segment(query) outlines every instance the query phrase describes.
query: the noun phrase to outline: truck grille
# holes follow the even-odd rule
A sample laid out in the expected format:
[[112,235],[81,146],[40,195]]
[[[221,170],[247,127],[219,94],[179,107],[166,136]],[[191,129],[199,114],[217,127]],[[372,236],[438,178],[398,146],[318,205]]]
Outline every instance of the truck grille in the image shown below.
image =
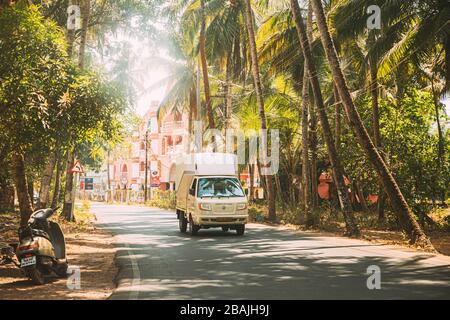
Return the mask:
[[235,205],[233,204],[215,204],[213,207],[213,212],[216,213],[234,213],[235,209]]

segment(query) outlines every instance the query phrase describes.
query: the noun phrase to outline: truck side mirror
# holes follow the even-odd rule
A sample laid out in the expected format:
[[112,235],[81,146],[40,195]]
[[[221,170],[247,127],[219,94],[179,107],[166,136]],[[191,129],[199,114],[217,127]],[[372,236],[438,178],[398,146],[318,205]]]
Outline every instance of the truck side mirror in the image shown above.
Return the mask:
[[189,190],[189,194],[193,196],[195,195],[195,190],[196,189],[192,188],[190,189]]

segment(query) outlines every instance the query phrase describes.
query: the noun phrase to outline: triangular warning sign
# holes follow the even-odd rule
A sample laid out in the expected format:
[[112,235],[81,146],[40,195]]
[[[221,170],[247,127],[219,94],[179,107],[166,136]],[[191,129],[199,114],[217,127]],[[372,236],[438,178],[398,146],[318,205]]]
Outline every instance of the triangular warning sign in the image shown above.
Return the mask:
[[73,167],[70,171],[70,172],[77,173],[83,173],[84,171],[84,169],[79,160],[77,161],[76,162]]

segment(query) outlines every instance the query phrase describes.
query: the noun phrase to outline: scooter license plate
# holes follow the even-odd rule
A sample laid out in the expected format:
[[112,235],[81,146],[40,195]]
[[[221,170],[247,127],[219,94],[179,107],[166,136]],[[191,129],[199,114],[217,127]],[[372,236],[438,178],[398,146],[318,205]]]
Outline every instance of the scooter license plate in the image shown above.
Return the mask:
[[21,267],[24,267],[34,265],[36,264],[36,256],[29,256],[31,257],[26,257],[21,259]]

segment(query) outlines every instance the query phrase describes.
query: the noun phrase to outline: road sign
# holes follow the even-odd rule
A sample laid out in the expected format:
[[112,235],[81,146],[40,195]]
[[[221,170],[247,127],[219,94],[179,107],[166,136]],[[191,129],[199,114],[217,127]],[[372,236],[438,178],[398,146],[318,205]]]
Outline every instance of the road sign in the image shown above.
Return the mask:
[[93,178],[87,178],[83,179],[85,180],[85,186],[84,190],[93,190],[94,188],[93,183],[94,185],[93,180]]
[[70,171],[70,172],[77,173],[83,173],[84,171],[84,169],[79,160],[74,164],[74,165]]
[[160,179],[159,176],[154,176],[152,177],[151,178],[151,187],[159,187],[160,183]]

